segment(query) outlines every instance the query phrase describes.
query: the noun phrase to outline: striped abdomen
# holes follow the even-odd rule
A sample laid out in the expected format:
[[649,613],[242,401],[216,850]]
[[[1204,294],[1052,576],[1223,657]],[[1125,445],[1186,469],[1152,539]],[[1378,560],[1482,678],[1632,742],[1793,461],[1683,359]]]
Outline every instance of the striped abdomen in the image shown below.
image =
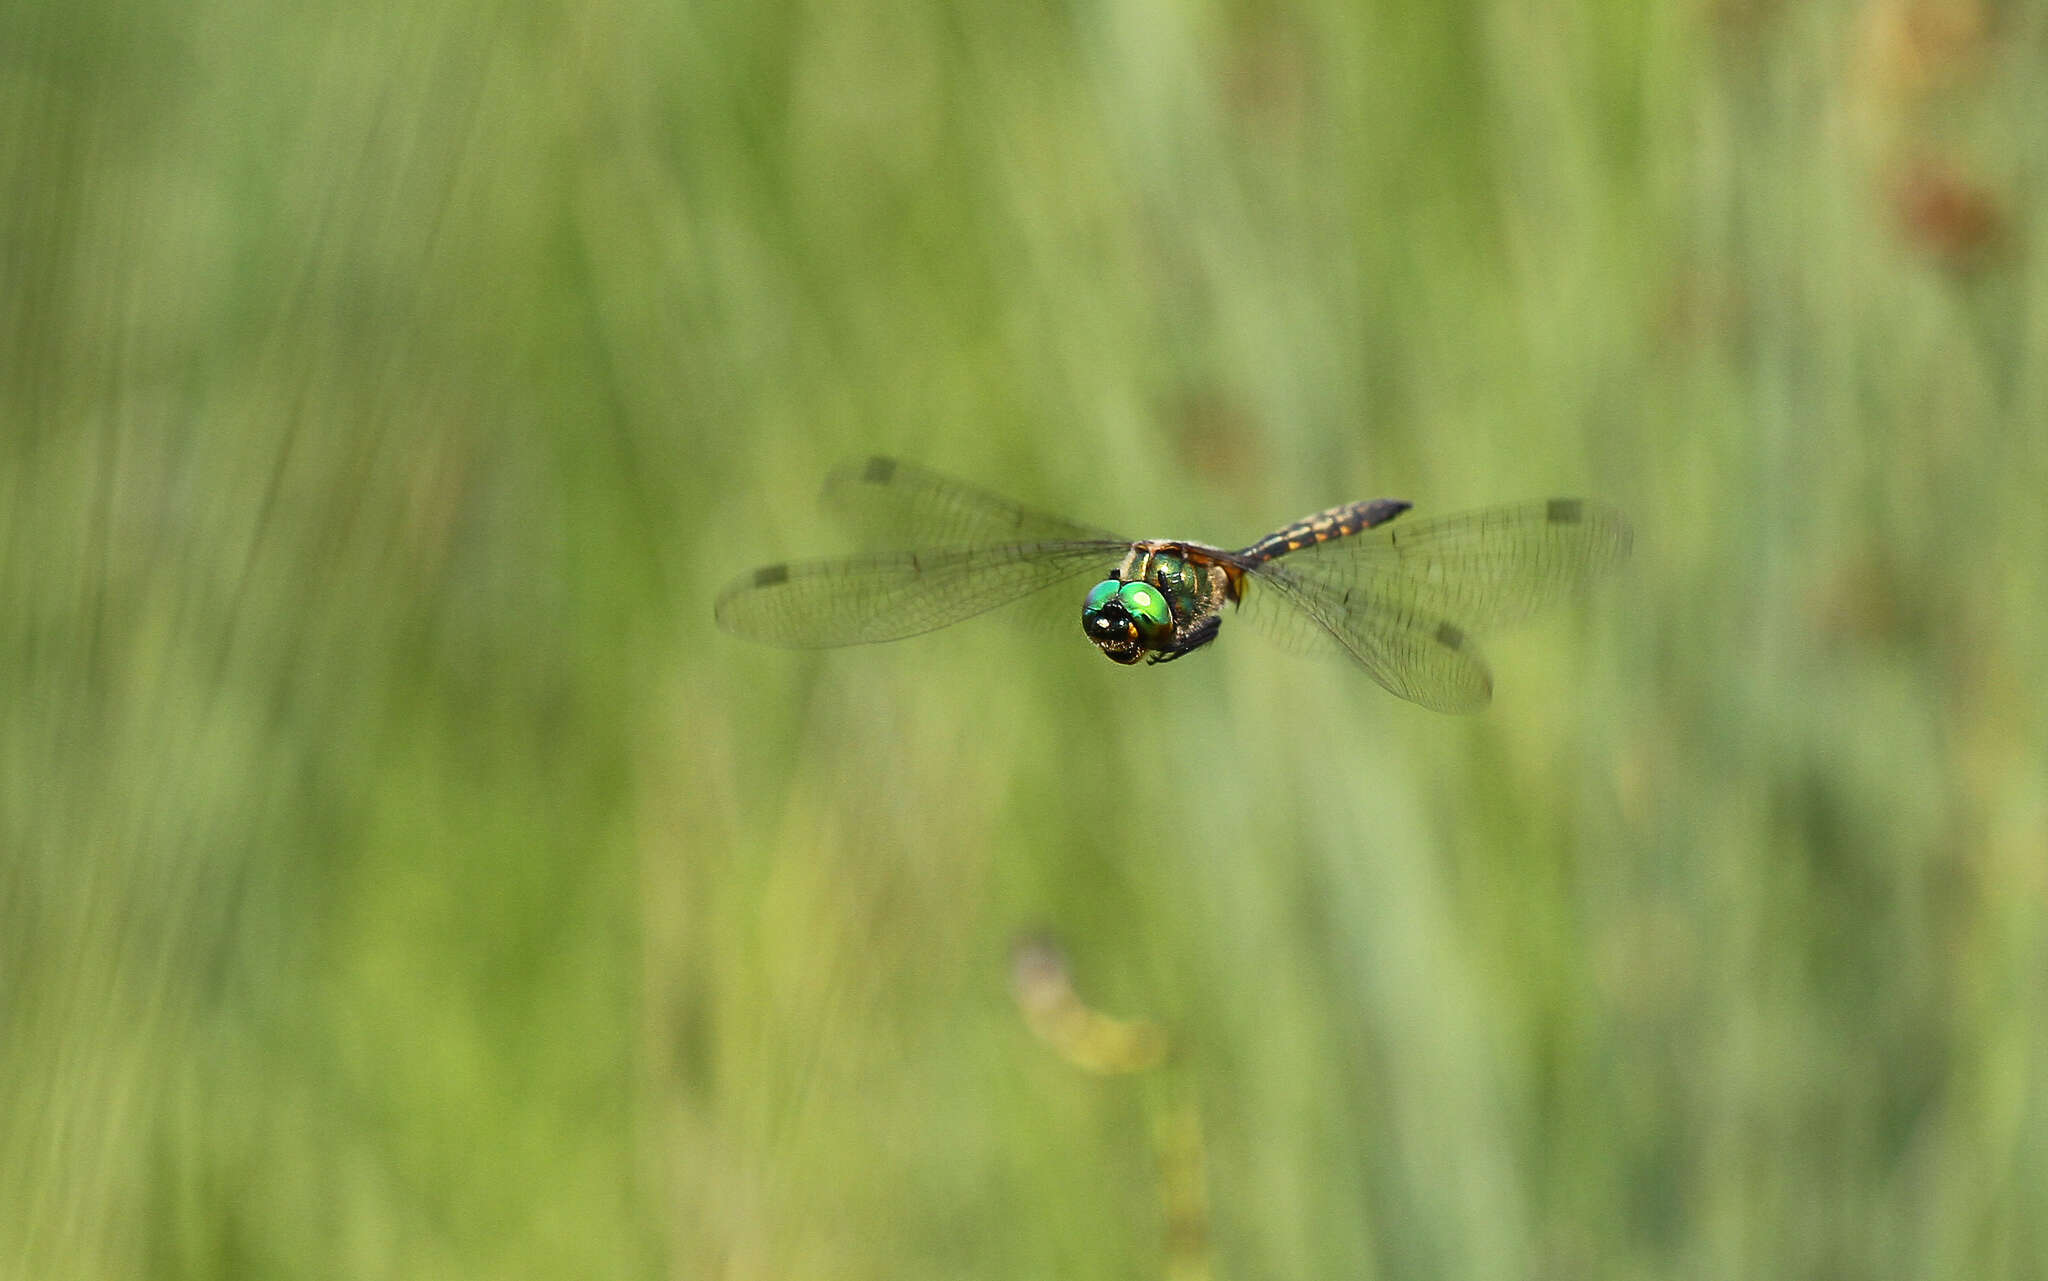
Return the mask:
[[1376,499],[1347,504],[1308,516],[1266,536],[1238,554],[1254,563],[1267,561],[1305,547],[1352,535],[1385,523],[1409,509],[1411,504],[1402,500]]

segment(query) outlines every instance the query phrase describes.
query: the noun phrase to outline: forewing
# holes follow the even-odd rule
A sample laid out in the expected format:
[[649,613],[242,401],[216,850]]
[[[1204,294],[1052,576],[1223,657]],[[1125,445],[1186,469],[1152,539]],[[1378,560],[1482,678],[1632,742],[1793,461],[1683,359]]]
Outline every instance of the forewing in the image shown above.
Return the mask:
[[1022,542],[939,548],[838,559],[778,564],[755,569],[726,585],[715,600],[714,613],[720,627],[742,637],[794,648],[815,648],[881,642],[922,634],[1032,595],[1089,570],[1104,573],[1129,546],[1110,538],[1049,542]]
[[831,473],[825,487],[825,502],[874,547],[896,549],[963,546],[982,543],[1025,544],[1060,542],[1115,541],[1109,532],[1066,519],[1032,511],[995,494],[892,458],[874,457],[840,466]]

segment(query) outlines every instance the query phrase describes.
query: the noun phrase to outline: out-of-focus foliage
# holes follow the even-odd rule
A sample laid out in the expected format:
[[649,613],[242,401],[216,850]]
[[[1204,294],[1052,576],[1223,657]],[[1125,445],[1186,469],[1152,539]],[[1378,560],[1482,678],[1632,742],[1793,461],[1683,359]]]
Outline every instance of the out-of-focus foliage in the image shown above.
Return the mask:
[[[14,0],[0,32],[0,1277],[1340,1277],[2042,1277],[2048,1270],[2048,256],[2048,7],[2036,0],[1103,3],[253,4]],[[1557,622],[1490,644],[1499,697],[1482,717],[1446,719],[1391,700],[1357,672],[1276,655],[1244,631],[1170,668],[1114,669],[1079,636],[983,621],[888,648],[802,655],[748,647],[712,628],[710,592],[752,563],[843,548],[810,499],[831,462],[890,452],[1131,535],[1243,540],[1319,506],[1384,493],[1433,511],[1564,492],[1620,501],[1638,524],[1626,577]],[[1171,1046],[1159,1067],[1098,1077],[1051,1050],[1007,991],[1013,939],[1042,929],[1064,942],[1075,992]]]

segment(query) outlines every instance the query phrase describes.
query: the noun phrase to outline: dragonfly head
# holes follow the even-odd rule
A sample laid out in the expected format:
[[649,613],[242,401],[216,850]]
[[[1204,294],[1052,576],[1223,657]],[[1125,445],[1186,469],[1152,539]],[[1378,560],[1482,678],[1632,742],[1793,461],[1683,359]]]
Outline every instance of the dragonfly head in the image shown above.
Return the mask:
[[1163,648],[1173,634],[1173,620],[1167,601],[1157,588],[1143,581],[1125,582],[1108,578],[1092,588],[1085,599],[1082,620],[1085,634],[1112,660],[1126,665],[1138,662],[1147,652]]

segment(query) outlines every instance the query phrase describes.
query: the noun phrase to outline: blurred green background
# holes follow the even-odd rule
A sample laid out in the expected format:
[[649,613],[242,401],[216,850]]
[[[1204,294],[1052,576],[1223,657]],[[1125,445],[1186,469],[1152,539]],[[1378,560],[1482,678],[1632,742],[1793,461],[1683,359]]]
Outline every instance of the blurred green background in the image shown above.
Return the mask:
[[[2035,0],[1631,0],[581,3],[12,2],[0,22],[0,1276],[86,1277],[2048,1277],[2048,256],[2048,4]],[[1316,507],[1386,493],[1433,512],[1562,492],[1620,501],[1638,525],[1633,563],[1580,609],[1489,646],[1499,695],[1482,716],[1449,719],[1395,701],[1357,672],[1275,653],[1242,628],[1191,662],[1123,671],[1081,639],[984,621],[894,646],[809,655],[749,646],[712,627],[710,595],[748,565],[845,547],[812,502],[832,462],[893,452],[1047,509],[1142,535],[1240,542]],[[1085,999],[1168,1029],[1170,1063],[1134,1077],[1089,1076],[1032,1036],[1007,987],[1010,942],[1027,929],[1061,938]],[[1207,1223],[1168,1225],[1171,1116],[1198,1118]]]

